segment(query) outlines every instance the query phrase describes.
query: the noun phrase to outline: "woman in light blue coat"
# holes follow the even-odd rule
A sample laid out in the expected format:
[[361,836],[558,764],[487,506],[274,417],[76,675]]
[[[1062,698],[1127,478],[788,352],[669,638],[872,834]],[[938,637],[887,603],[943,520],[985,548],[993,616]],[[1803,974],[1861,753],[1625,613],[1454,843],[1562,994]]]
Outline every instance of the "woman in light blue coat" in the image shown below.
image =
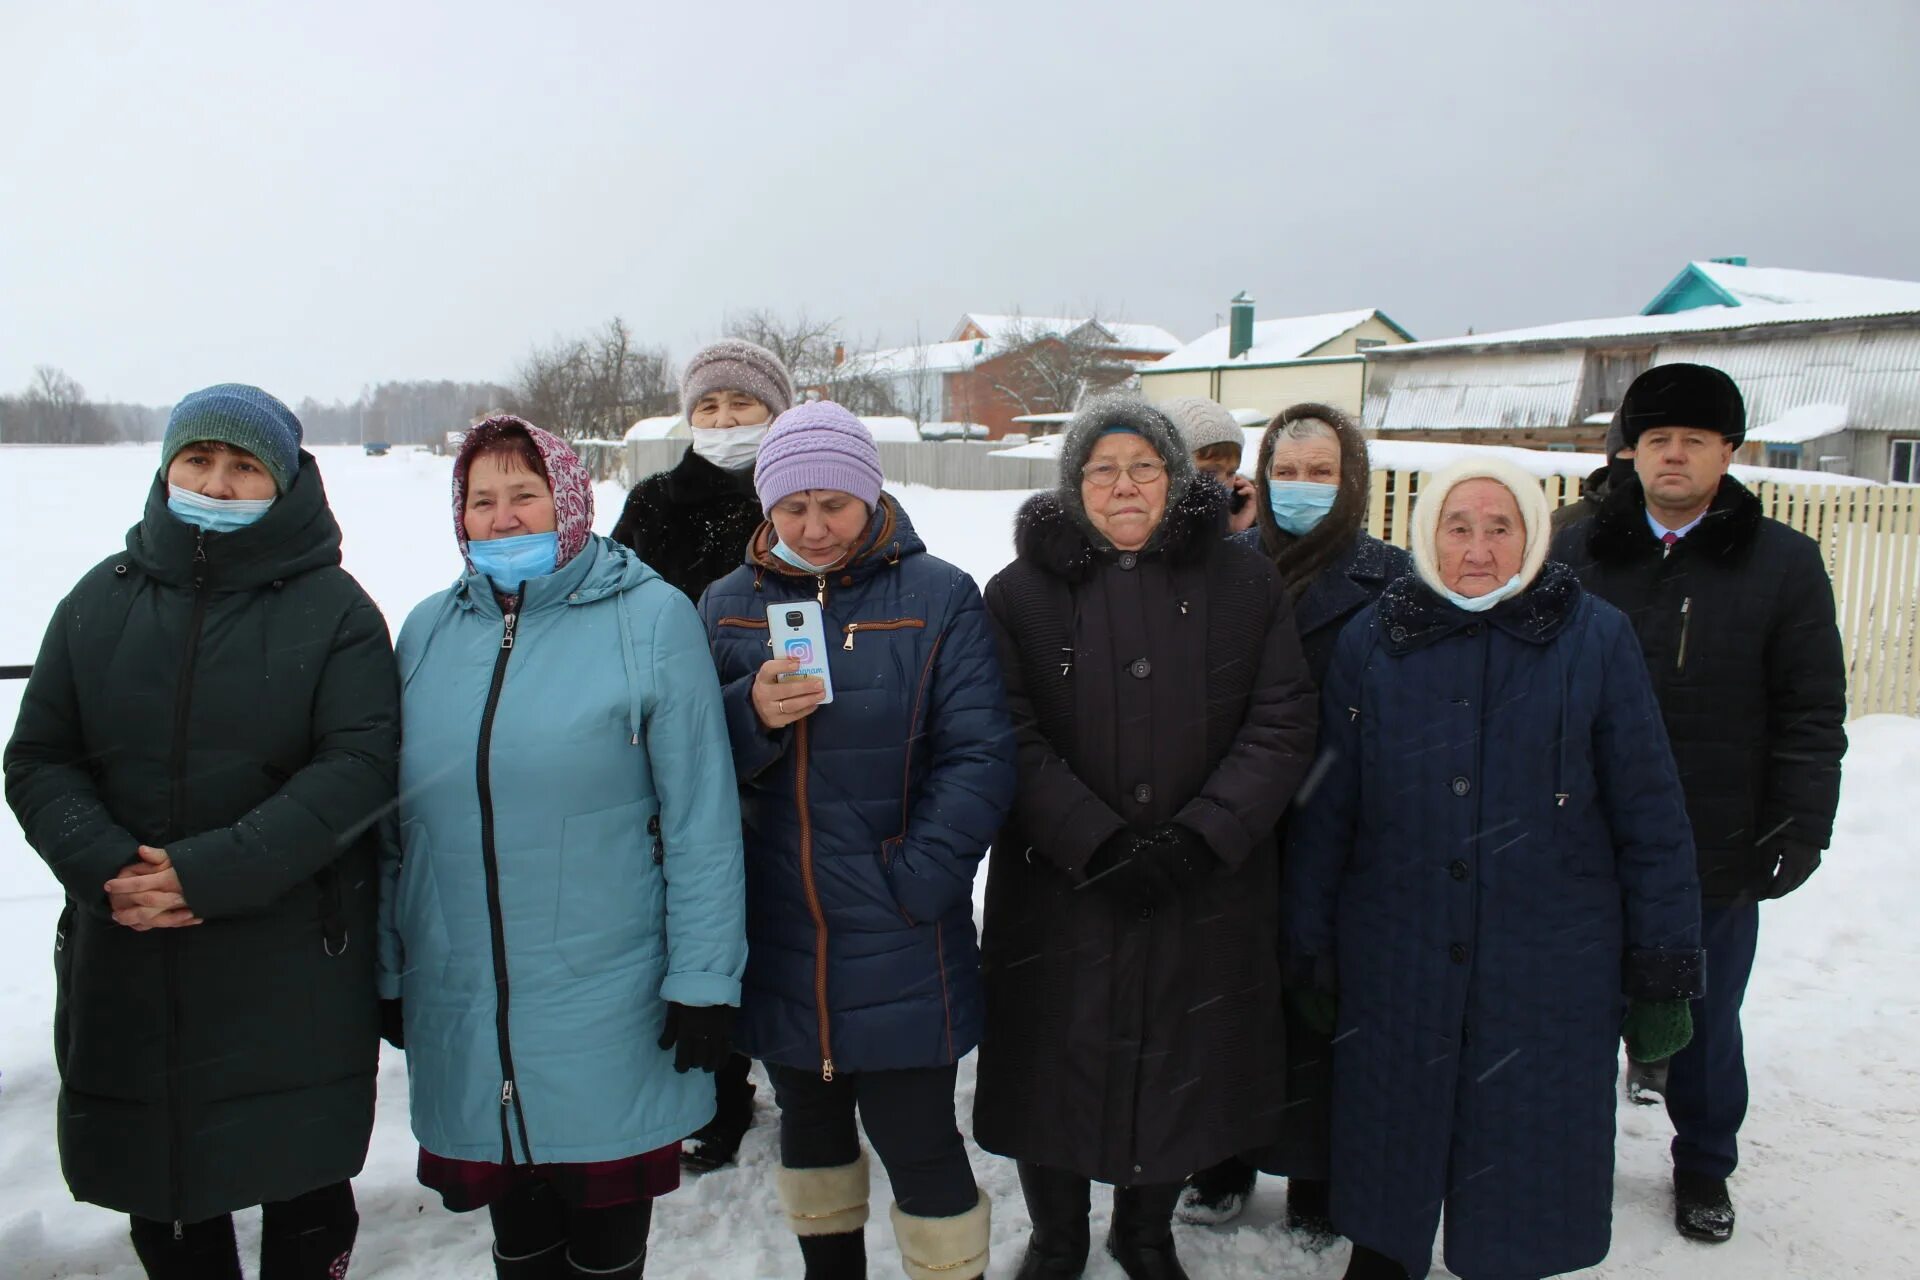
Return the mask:
[[497,1276],[517,1280],[642,1274],[652,1199],[677,1185],[679,1140],[712,1118],[714,1091],[705,1074],[724,1061],[746,956],[740,816],[720,693],[702,626],[687,599],[621,546],[591,533],[592,482],[565,442],[516,418],[495,417],[470,433],[454,466],[455,529],[469,572],[413,610],[399,641],[403,729],[399,847],[385,865],[381,980],[390,1038],[407,1049],[420,1178],[455,1211],[490,1208]]

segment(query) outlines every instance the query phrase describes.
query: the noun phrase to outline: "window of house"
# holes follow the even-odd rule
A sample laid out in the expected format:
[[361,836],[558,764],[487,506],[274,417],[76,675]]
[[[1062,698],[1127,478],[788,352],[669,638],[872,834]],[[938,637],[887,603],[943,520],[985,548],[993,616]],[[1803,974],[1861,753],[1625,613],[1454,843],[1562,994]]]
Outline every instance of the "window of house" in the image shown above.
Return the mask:
[[1362,337],[1355,340],[1356,351],[1364,351],[1381,347],[1388,345],[1384,339]]
[[1920,440],[1898,439],[1891,442],[1890,481],[1900,483],[1920,483]]
[[1767,446],[1765,456],[1765,465],[1772,468],[1789,469],[1800,469],[1803,450],[1801,446],[1788,444],[1775,444]]

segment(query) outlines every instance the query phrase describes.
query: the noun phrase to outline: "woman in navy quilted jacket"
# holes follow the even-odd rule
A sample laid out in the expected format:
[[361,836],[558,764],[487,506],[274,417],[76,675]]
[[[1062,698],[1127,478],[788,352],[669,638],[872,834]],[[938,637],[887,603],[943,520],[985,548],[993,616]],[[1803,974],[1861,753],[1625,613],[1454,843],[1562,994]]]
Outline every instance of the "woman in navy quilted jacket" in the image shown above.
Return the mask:
[[1549,512],[1538,482],[1507,463],[1461,463],[1428,482],[1413,520],[1414,573],[1400,578],[1343,632],[1322,690],[1321,776],[1293,811],[1283,875],[1288,948],[1299,977],[1314,982],[1333,1047],[1331,1206],[1334,1225],[1356,1244],[1348,1280],[1425,1276],[1444,1205],[1447,1266],[1464,1280],[1528,1280],[1596,1265],[1610,1246],[1616,1059],[1623,1029],[1632,1057],[1666,1057],[1691,1035],[1687,1000],[1700,994],[1699,898],[1691,836],[1675,766],[1641,654],[1624,615],[1584,591],[1566,566],[1546,562]]
[[[1012,736],[998,661],[976,584],[962,571],[929,555],[898,502],[883,492],[879,454],[865,425],[838,404],[805,403],[781,415],[761,446],[754,479],[768,522],[751,538],[744,565],[708,589],[700,605],[720,672],[746,828],[749,957],[742,1000],[742,1048],[766,1064],[781,1109],[778,1189],[812,1278],[864,1274],[863,1228],[868,1216],[868,1169],[854,1121],[856,1107],[894,1187],[894,1230],[909,1276],[967,1280],[986,1270],[990,1210],[973,1179],[953,1111],[957,1061],[978,1043],[983,1004],[971,900],[973,876],[1013,799]],[[825,622],[834,701],[825,704],[822,681],[789,679],[800,664],[769,653],[768,607],[817,600]]]

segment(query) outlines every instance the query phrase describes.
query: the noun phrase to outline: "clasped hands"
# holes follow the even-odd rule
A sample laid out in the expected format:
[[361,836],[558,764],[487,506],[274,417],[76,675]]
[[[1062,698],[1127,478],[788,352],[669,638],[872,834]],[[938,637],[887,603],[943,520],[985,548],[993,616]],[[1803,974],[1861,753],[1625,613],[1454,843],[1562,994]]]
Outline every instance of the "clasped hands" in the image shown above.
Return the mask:
[[186,903],[178,876],[165,850],[141,844],[137,850],[138,860],[120,869],[104,886],[113,920],[138,932],[159,928],[191,927],[203,923]]

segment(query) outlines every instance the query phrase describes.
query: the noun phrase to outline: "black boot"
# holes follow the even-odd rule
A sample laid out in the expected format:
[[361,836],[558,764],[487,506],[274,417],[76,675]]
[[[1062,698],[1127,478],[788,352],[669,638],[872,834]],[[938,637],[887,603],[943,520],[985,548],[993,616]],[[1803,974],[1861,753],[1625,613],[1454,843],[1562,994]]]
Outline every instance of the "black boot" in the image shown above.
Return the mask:
[[1663,1103],[1667,1094],[1670,1059],[1642,1063],[1630,1059],[1626,1071],[1626,1095],[1631,1102],[1640,1105],[1654,1105]]
[[1067,1171],[1021,1162],[1017,1166],[1021,1187],[1033,1227],[1029,1243],[1014,1280],[1073,1280],[1083,1274],[1090,1247],[1090,1181]]
[[504,1257],[496,1244],[492,1252],[492,1256],[496,1280],[569,1280],[570,1274],[566,1256],[566,1241],[562,1239],[536,1253],[513,1257]]
[[867,1273],[863,1229],[835,1234],[799,1237],[799,1244],[805,1265],[804,1280],[864,1280]]
[[1171,1230],[1172,1215],[1182,1186],[1175,1184],[1115,1188],[1112,1225],[1105,1247],[1130,1280],[1190,1280],[1176,1256]]
[[644,1199],[613,1206],[570,1210],[562,1275],[572,1280],[636,1280],[643,1275],[650,1231],[652,1200]]
[[135,1252],[150,1280],[242,1280],[231,1215],[224,1216],[197,1223],[179,1225],[134,1217],[131,1221],[131,1236]]
[[1339,1237],[1330,1217],[1330,1182],[1323,1179],[1290,1178],[1287,1183],[1286,1218],[1288,1230],[1307,1238],[1303,1241],[1308,1247],[1322,1248]]
[[1231,1221],[1242,1212],[1255,1184],[1257,1172],[1253,1166],[1234,1156],[1218,1164],[1193,1175],[1183,1188],[1176,1213],[1180,1221],[1193,1225],[1221,1225]]
[[1676,1170],[1674,1176],[1676,1230],[1685,1238],[1708,1243],[1724,1243],[1732,1237],[1735,1224],[1735,1212],[1724,1179]]
[[345,1280],[359,1222],[350,1183],[342,1182],[318,1189],[291,1200],[263,1205],[260,1257],[260,1280]]
[[1408,1273],[1405,1268],[1386,1256],[1357,1243],[1353,1249],[1348,1268],[1344,1274],[1343,1280],[1409,1280]]
[[752,1124],[755,1088],[748,1080],[752,1059],[736,1053],[714,1076],[716,1111],[713,1120],[692,1135],[682,1153],[682,1166],[692,1172],[708,1172],[732,1163],[736,1158],[740,1144]]

